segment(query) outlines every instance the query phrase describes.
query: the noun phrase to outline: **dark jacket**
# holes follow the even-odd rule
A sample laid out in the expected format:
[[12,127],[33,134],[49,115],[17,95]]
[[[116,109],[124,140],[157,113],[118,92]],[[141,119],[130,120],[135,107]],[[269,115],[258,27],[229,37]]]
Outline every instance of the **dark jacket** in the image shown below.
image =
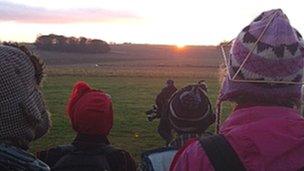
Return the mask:
[[[63,157],[76,151],[79,152],[83,152],[83,156],[78,154],[80,162],[85,157],[86,153],[100,151],[104,151],[100,155],[105,157],[111,170],[114,171],[131,171],[136,170],[136,164],[134,160],[129,153],[123,150],[115,148],[111,146],[106,136],[93,136],[78,134],[72,143],[73,144],[59,146],[43,151],[37,153],[37,158],[38,158],[48,164],[52,169],[59,160]],[[102,150],[106,148],[112,150]]]
[[173,85],[169,85],[165,87],[161,90],[161,91],[157,96],[155,102],[157,106],[157,110],[156,112],[158,116],[159,118],[160,116],[160,120],[158,128],[158,132],[161,137],[166,140],[167,144],[172,140],[171,128],[172,130],[171,124],[168,118],[168,102],[170,98],[177,90],[177,88]]

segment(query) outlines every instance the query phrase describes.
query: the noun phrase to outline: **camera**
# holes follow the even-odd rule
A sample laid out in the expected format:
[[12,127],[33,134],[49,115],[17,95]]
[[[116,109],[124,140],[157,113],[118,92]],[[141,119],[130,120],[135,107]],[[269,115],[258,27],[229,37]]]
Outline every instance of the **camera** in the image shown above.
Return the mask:
[[151,107],[153,108],[145,112],[147,116],[148,121],[153,121],[155,119],[159,117],[157,113],[157,107],[158,106],[154,105]]

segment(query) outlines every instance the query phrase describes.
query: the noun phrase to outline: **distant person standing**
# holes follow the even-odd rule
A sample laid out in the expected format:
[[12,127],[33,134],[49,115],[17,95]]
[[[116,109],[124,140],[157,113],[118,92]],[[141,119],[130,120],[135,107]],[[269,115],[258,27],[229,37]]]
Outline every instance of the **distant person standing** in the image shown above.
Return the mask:
[[167,144],[172,140],[172,134],[171,132],[172,128],[168,118],[168,102],[170,98],[177,90],[177,89],[174,84],[174,81],[172,80],[167,80],[165,86],[157,96],[155,101],[157,106],[156,113],[160,120],[158,128],[158,132],[162,138],[166,140]]
[[44,66],[42,61],[23,46],[19,46],[16,44],[5,44],[0,46],[0,117],[0,170],[49,170],[49,167],[34,156],[27,152],[32,141],[41,137],[46,134],[51,124],[50,117],[42,97],[40,87],[43,76],[43,70]]
[[45,151],[38,152],[37,157],[48,164],[54,170],[93,171],[100,171],[104,170],[111,171],[132,171],[136,170],[136,166],[135,162],[128,152],[116,148],[111,145],[107,137],[113,125],[113,116],[112,101],[109,95],[103,91],[92,89],[86,82],[77,82],[74,86],[68,103],[67,110],[73,129],[78,133],[71,144],[58,146]]
[[[201,138],[189,144],[176,155],[170,170],[175,171],[202,171],[236,170],[241,171],[245,170],[254,171],[295,171],[304,169],[304,120],[297,109],[301,101],[301,83],[303,76],[304,52],[304,42],[302,37],[298,31],[291,26],[287,17],[280,9],[266,11],[261,14],[252,22],[241,31],[234,41],[227,59],[227,72],[224,78],[220,91],[218,99],[218,110],[224,100],[236,103],[235,108],[221,126],[219,130],[219,134],[205,138]],[[220,118],[218,114],[218,122]]]

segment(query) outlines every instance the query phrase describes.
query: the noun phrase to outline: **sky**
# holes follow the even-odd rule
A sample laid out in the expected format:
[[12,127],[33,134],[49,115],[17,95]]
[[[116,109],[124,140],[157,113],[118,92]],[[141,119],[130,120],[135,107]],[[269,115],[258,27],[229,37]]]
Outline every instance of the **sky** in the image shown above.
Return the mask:
[[300,33],[304,33],[304,14],[303,10],[304,2],[300,0],[210,0],[99,0],[0,0],[0,41],[34,42],[38,35],[51,33],[69,36],[95,38],[111,42],[121,43],[125,42],[157,44],[190,45],[216,45],[223,41],[232,39],[247,25],[257,16],[263,11],[277,8],[281,8],[287,15],[292,25],[300,31]]

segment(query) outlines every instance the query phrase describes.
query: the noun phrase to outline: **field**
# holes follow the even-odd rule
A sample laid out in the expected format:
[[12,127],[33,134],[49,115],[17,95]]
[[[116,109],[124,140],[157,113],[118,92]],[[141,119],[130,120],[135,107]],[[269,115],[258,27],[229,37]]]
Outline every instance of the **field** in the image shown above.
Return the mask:
[[[221,59],[216,47],[207,47],[199,46],[187,47],[183,49],[178,49],[174,46],[148,45],[114,45],[110,54],[74,54],[36,51],[38,54],[43,57],[47,64],[47,75],[43,86],[43,90],[47,105],[52,114],[53,125],[49,133],[41,139],[33,143],[31,150],[33,152],[61,144],[65,144],[71,142],[75,134],[72,130],[69,123],[68,118],[65,114],[65,106],[70,92],[74,83],[78,80],[84,80],[91,84],[92,88],[103,89],[111,95],[114,103],[114,126],[109,137],[111,142],[116,146],[128,150],[139,161],[141,151],[163,146],[165,142],[160,138],[156,131],[158,121],[148,122],[144,112],[150,108],[154,102],[154,98],[161,89],[168,78],[175,80],[176,84],[178,88],[203,79],[207,81],[208,85],[208,92],[213,104],[215,103],[219,87],[218,70]],[[231,107],[225,105],[224,112],[226,114]],[[209,128],[212,132],[213,127]]]

